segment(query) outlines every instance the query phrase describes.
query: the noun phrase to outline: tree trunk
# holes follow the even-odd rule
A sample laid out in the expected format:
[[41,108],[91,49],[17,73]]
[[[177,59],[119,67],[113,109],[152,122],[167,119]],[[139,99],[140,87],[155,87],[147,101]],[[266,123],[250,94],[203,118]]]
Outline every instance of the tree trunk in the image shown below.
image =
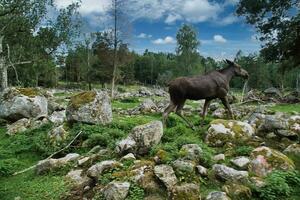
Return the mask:
[[3,49],[3,42],[4,36],[0,36],[0,65],[1,81],[1,91],[2,91],[8,87],[8,81],[7,70],[7,66],[5,65],[5,61]]
[[117,0],[113,0],[114,6],[114,47],[113,64],[113,75],[112,80],[111,93],[111,97],[113,100],[114,96],[114,91],[116,78],[117,70],[117,41],[118,43],[117,38]]

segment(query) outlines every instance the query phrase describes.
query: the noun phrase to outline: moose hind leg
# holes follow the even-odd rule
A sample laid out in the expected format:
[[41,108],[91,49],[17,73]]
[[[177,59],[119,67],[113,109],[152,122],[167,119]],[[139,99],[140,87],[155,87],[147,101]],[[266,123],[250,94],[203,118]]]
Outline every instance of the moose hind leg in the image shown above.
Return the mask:
[[207,110],[210,104],[211,100],[210,99],[206,99],[203,107],[202,116],[202,120],[201,125],[204,125],[204,121],[206,116]]
[[229,118],[234,119],[232,111],[229,103],[227,97],[222,97],[224,98],[220,98],[223,104],[228,111],[229,115]]
[[163,123],[165,126],[166,120],[167,119],[169,114],[175,109],[176,105],[171,101],[168,107],[164,110],[163,114],[162,118],[163,116]]
[[185,121],[188,125],[188,126],[194,130],[195,130],[194,125],[186,119],[182,113],[182,111],[185,101],[181,103],[177,106],[176,110],[176,114]]

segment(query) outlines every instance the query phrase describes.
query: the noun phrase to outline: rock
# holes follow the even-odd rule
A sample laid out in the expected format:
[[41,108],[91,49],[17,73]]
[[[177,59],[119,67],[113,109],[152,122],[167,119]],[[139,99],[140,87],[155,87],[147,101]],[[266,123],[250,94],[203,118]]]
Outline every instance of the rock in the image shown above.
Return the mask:
[[139,90],[139,94],[143,96],[152,96],[152,92],[148,89],[145,87],[141,87]]
[[52,143],[54,143],[62,141],[66,139],[68,132],[64,129],[63,125],[56,127],[51,130],[48,134],[49,137]]
[[181,147],[180,154],[183,155],[183,159],[195,161],[200,161],[201,157],[201,156],[203,152],[201,148],[198,144],[186,144]]
[[282,96],[281,92],[277,89],[273,87],[269,88],[268,88],[264,90],[264,94],[268,95],[273,96],[281,97]]
[[52,99],[48,99],[48,113],[49,115],[56,111],[60,111],[65,110],[65,107],[57,103],[51,98]]
[[103,190],[103,194],[106,200],[125,200],[128,194],[130,186],[130,183],[128,182],[124,182],[112,181],[114,182],[110,182]]
[[177,159],[179,160],[175,160],[172,165],[176,172],[177,171],[190,173],[194,172],[195,166],[195,164],[191,161],[183,160]]
[[115,168],[119,166],[122,166],[122,164],[116,161],[112,160],[105,160],[107,161],[103,161],[92,166],[87,170],[87,176],[92,178],[96,178],[100,176],[104,171]]
[[248,172],[246,171],[239,171],[229,167],[228,167],[224,165],[217,164],[213,165],[213,172],[215,173],[216,177],[220,178],[221,180],[228,181],[244,181],[248,179]]
[[66,116],[68,121],[73,122],[80,122],[92,124],[107,124],[111,122],[112,120],[112,112],[110,100],[109,96],[104,92],[100,91],[89,91],[87,92],[83,92],[72,97],[66,110]]
[[124,156],[119,160],[123,161],[134,160],[136,160],[136,158],[133,153],[130,153]]
[[182,183],[184,184],[174,186],[171,192],[170,199],[175,200],[201,200],[200,193],[200,189],[198,185],[191,183]]
[[168,95],[168,93],[162,89],[156,89],[154,92],[155,95],[157,96],[164,97]]
[[286,120],[281,116],[271,115],[265,115],[264,119],[261,123],[261,124],[258,128],[258,132],[263,133],[269,132],[273,132],[277,130],[288,129],[288,124]]
[[86,165],[86,164],[90,162],[87,162],[91,160],[91,158],[87,156],[85,157],[84,157],[78,160],[78,165],[81,166]]
[[159,193],[162,189],[154,173],[154,163],[150,162],[138,162],[133,166],[133,170],[129,173],[132,175],[131,180],[137,184],[142,188],[143,188],[146,193]]
[[251,183],[252,183],[256,186],[254,187],[260,188],[265,186],[266,184],[263,179],[264,178],[258,177],[251,177],[250,179]]
[[26,131],[30,126],[30,120],[26,118],[22,118],[24,119],[21,119],[9,125],[7,125],[7,134],[9,135],[13,135],[19,132],[20,133]]
[[137,109],[141,112],[144,113],[150,113],[158,111],[158,108],[152,100],[153,99],[145,99],[138,107]]
[[130,152],[134,152],[136,151],[136,147],[137,145],[134,139],[130,137],[126,137],[128,138],[122,140],[118,142],[117,141],[116,148],[116,152],[119,154],[124,154]]
[[92,179],[91,179],[86,176],[82,176],[82,172],[84,171],[80,169],[78,170],[72,170],[66,175],[66,179],[71,185],[75,187],[82,188],[82,190],[85,186],[89,186],[92,182]]
[[117,143],[116,148],[116,152],[120,154],[128,153],[130,152],[136,154],[142,155],[148,153],[152,146],[153,146],[159,143],[163,134],[163,127],[162,122],[158,121],[152,121],[152,122],[142,125],[135,127],[127,138]]
[[249,139],[254,135],[255,131],[252,126],[251,126],[247,123],[239,121],[231,120],[223,120],[219,119],[217,120],[213,120],[210,124],[210,126],[207,132],[206,139],[205,138],[206,142],[207,143],[211,146],[223,146],[225,143],[229,142],[240,141],[245,141]]
[[230,161],[232,164],[240,169],[245,170],[247,169],[250,162],[250,159],[248,157],[240,156],[242,157],[238,157],[230,160]]
[[168,165],[158,165],[154,167],[154,172],[157,177],[162,181],[168,190],[171,190],[173,186],[177,184],[178,181],[176,176],[175,175],[174,171],[172,167]]
[[48,107],[47,99],[41,95],[39,91],[35,89],[25,88],[6,88],[0,95],[0,118],[14,122],[23,118],[35,118],[37,119],[41,117],[46,117],[48,113],[47,105]]
[[200,165],[196,166],[198,173],[202,176],[206,177],[208,175],[208,171],[207,168],[204,167]]
[[222,188],[222,190],[228,194],[228,196],[229,196],[234,199],[243,199],[243,200],[247,199],[251,199],[252,193],[251,194],[251,189],[249,187],[239,184],[231,183],[227,185],[224,185]]
[[285,154],[291,156],[295,158],[300,158],[300,144],[292,144],[288,146],[283,152]]
[[226,117],[226,112],[224,108],[220,108],[216,109],[214,112],[213,110],[212,117],[216,118],[221,119]]
[[211,103],[209,107],[209,110],[212,112],[216,110],[220,107],[220,104],[216,102],[212,103]]
[[215,155],[213,158],[213,159],[215,162],[224,161],[225,159],[225,155],[223,154],[217,154],[219,155]]
[[80,155],[76,153],[72,153],[68,154],[64,157],[58,159],[54,159],[52,158],[39,161],[37,165],[36,166],[35,170],[38,175],[45,173],[49,171],[63,166],[69,163],[70,162],[75,161],[78,159]]
[[279,137],[284,137],[288,138],[292,140],[298,140],[298,134],[295,132],[288,130],[279,130],[275,131],[276,135],[281,136]]
[[60,111],[54,111],[49,117],[49,121],[50,121],[55,124],[62,124],[66,119],[66,111],[64,110]]
[[206,200],[229,200],[231,199],[227,196],[225,192],[215,191],[211,192],[210,192],[206,198]]
[[291,170],[295,168],[295,166],[292,160],[291,160],[286,156],[280,152],[271,148],[263,146],[264,147],[259,147],[253,150],[251,154],[251,159],[252,159],[249,165],[249,172],[251,172],[255,174],[260,177],[263,177],[275,169],[280,170]]

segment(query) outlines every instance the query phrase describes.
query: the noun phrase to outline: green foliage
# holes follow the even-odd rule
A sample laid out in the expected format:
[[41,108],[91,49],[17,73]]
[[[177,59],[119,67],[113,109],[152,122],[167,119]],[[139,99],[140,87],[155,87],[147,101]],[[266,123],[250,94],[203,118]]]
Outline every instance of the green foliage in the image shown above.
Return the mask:
[[23,163],[18,160],[19,159],[14,158],[11,158],[7,159],[1,159],[0,162],[0,176],[5,176],[12,175],[15,171],[15,170],[21,166],[23,166]]
[[252,151],[254,148],[250,146],[238,146],[237,148],[236,146],[235,154],[238,156],[249,156]]
[[265,180],[266,181],[266,185],[261,188],[257,188],[258,195],[260,199],[265,200],[282,199],[286,199],[292,195],[300,186],[300,175],[298,171],[274,171],[270,174],[269,174]]
[[133,183],[132,183],[130,187],[129,193],[127,198],[125,199],[128,200],[143,200],[144,198],[145,193],[143,189],[137,185]]
[[270,107],[270,110],[274,111],[283,112],[289,113],[296,112],[300,112],[300,104],[276,104],[278,105],[274,105],[273,107]]

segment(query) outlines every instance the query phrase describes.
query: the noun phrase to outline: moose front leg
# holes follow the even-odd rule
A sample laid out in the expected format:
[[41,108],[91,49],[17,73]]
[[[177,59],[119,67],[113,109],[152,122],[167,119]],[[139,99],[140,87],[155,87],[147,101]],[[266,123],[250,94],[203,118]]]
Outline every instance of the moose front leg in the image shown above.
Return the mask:
[[227,97],[222,97],[224,98],[220,98],[223,104],[228,111],[229,117],[229,118],[234,119],[232,111],[229,103]]

